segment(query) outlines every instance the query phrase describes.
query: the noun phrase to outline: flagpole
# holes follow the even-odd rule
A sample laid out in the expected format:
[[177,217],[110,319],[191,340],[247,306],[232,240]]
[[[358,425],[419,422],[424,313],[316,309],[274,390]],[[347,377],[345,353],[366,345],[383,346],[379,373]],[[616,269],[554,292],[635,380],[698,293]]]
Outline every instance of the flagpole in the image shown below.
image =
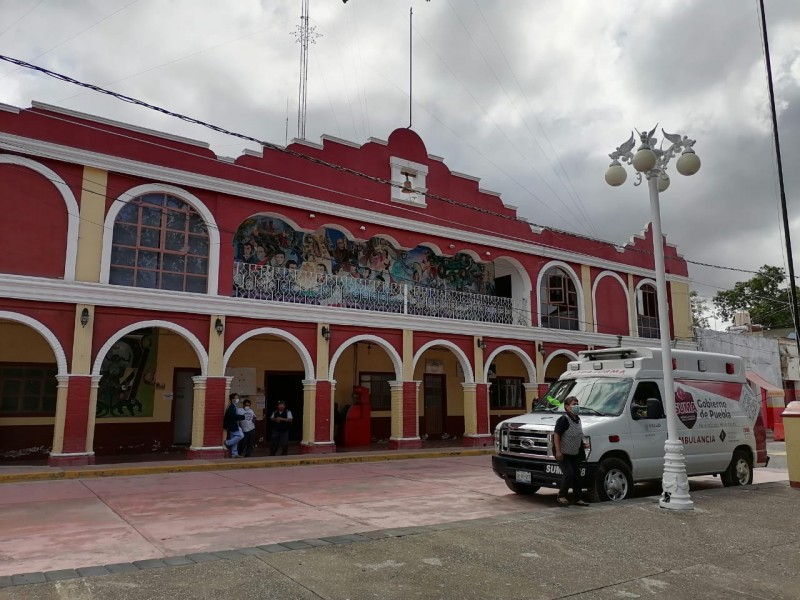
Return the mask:
[[774,141],[776,154],[782,216],[786,249],[788,271],[789,277],[789,291],[797,348],[800,356],[800,315],[798,315],[798,304],[796,291],[792,249],[782,165],[777,118],[774,95],[773,82],[767,30],[764,4],[764,0],[759,0],[767,75]]
[[412,126],[412,118],[413,76],[412,78],[413,70],[412,36],[413,7],[410,7],[409,12],[409,130]]

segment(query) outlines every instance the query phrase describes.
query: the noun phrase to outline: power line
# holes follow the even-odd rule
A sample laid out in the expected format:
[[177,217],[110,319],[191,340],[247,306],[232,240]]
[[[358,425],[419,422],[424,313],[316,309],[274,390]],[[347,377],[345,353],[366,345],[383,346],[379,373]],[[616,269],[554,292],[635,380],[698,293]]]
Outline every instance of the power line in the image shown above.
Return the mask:
[[[293,150],[270,143],[251,136],[231,131],[219,126],[179,113],[97,86],[76,80],[68,76],[8,56],[0,55],[0,59],[22,67],[34,70],[56,79],[95,91],[135,105],[141,106],[181,120],[207,128],[220,133],[258,144],[263,147],[299,158],[330,168],[379,183],[402,189],[402,184],[374,176]],[[457,201],[440,195],[426,192],[425,197],[506,220],[514,221],[553,232],[614,248],[620,248],[620,244],[609,241],[530,222],[524,219]],[[556,249],[563,252],[570,252],[578,256],[594,256],[520,237],[488,230],[471,225],[465,226],[510,240],[519,241],[537,246]],[[666,257],[667,260],[680,261],[690,264],[731,271],[754,274],[758,271],[726,266],[674,257]],[[351,194],[338,191],[267,172],[238,165],[234,166],[248,170],[354,198],[359,198]],[[210,160],[211,158],[165,146],[130,136],[124,136],[142,143],[146,143]],[[91,126],[36,111],[40,115],[61,120],[85,127]],[[653,252],[627,246],[624,250],[651,256]],[[465,224],[439,217],[439,220],[463,227]],[[107,133],[123,135],[100,128],[94,128]],[[369,198],[360,198],[367,201],[384,205]],[[400,210],[408,210],[401,207],[394,207]]]

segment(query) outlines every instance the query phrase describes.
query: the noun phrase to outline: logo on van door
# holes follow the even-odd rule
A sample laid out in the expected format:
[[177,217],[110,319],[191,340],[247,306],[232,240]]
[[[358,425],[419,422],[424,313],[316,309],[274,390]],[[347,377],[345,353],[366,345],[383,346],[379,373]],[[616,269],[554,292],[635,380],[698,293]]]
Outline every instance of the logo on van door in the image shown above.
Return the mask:
[[676,413],[682,423],[690,429],[694,426],[697,420],[697,411],[694,400],[691,394],[683,389],[677,388],[675,394]]

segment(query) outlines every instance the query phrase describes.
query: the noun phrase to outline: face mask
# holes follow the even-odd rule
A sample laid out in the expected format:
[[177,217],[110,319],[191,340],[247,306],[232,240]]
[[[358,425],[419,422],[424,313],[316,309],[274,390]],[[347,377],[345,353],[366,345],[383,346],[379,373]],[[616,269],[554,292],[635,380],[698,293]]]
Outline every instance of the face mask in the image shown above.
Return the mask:
[[580,406],[576,404],[571,406],[571,410],[573,414],[578,415],[580,411]]
[[239,404],[239,400],[240,399],[236,398],[233,400],[234,404]]

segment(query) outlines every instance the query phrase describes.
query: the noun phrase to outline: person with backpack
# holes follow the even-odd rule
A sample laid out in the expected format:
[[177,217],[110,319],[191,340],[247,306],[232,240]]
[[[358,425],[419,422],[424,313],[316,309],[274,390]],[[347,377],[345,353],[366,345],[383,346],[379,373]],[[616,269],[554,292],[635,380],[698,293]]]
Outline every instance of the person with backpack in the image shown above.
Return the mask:
[[231,458],[239,458],[238,447],[239,442],[243,439],[244,435],[240,426],[239,422],[245,419],[245,414],[239,412],[237,406],[239,402],[239,397],[237,393],[231,393],[229,396],[229,404],[224,414],[223,421],[223,426],[226,431],[228,439],[224,441],[224,446],[229,449]]

